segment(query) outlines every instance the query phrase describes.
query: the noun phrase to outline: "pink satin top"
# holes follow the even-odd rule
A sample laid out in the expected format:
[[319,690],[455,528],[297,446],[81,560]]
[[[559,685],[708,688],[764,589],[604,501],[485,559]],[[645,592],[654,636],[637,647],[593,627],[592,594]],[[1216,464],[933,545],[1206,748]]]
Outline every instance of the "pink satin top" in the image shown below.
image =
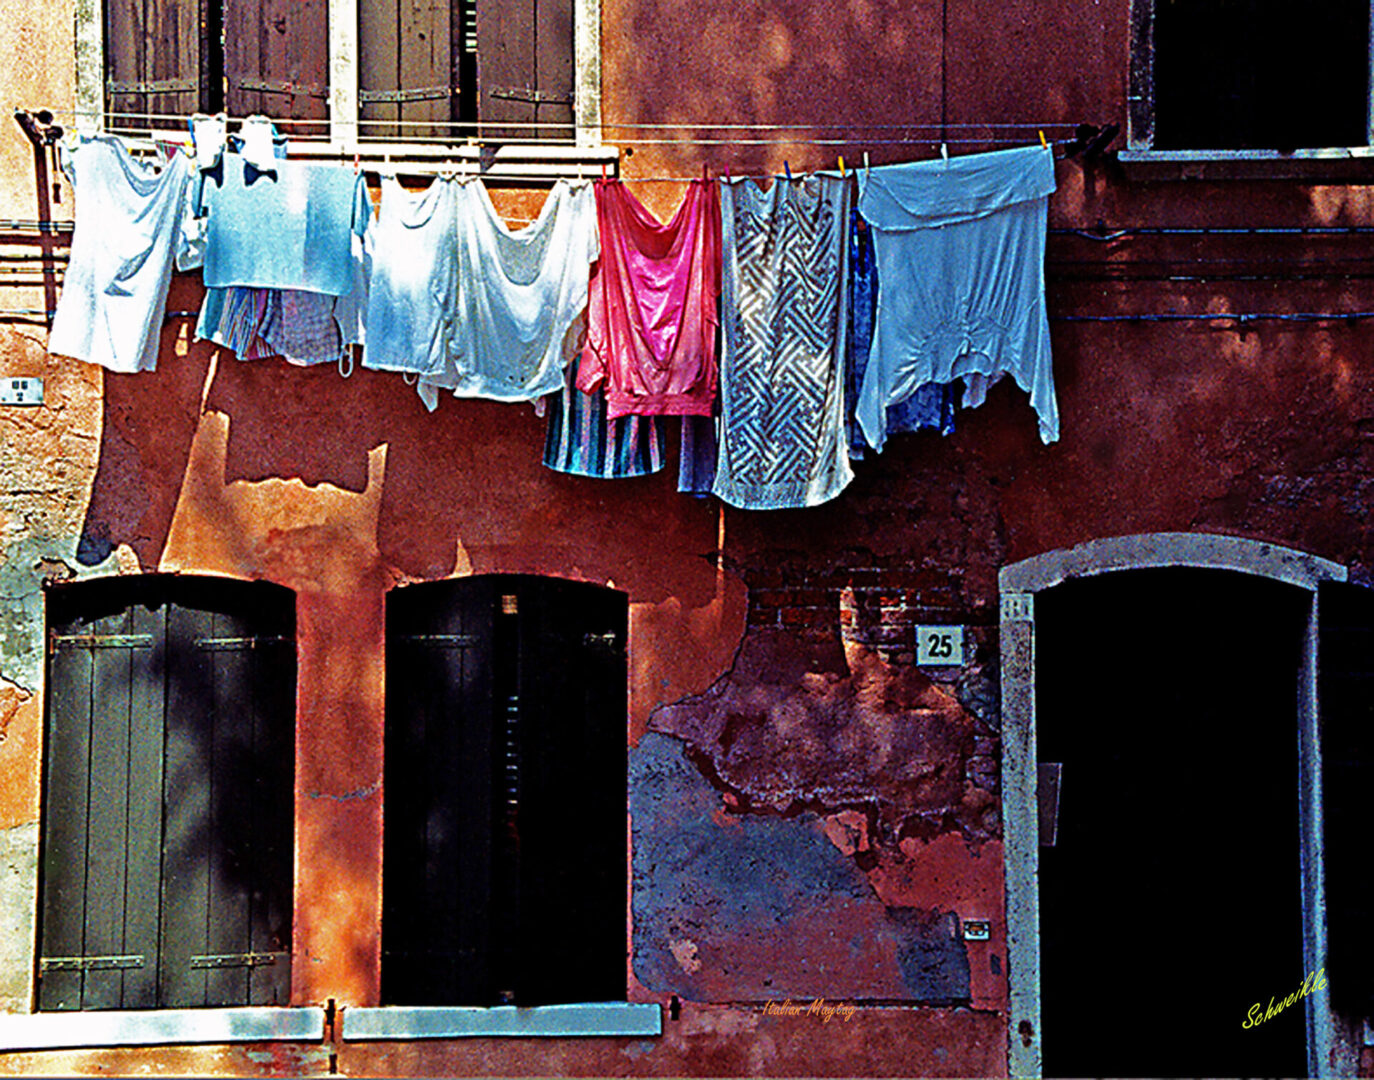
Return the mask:
[[710,415],[718,389],[716,331],[721,262],[719,193],[714,181],[690,181],[685,197],[670,222],[662,224],[618,180],[597,181],[596,198],[601,255],[591,275],[588,312],[588,337],[577,381],[578,388],[589,393],[604,385],[609,418],[627,415]]

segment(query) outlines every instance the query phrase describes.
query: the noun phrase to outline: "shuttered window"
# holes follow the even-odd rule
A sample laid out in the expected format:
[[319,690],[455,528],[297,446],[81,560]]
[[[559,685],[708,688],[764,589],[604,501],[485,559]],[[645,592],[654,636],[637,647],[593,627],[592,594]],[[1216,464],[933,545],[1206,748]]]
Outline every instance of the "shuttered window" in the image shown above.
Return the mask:
[[387,679],[382,994],[385,1005],[523,1005],[626,999],[626,635],[628,606],[624,593],[583,583],[527,576],[493,575],[410,586],[391,592],[387,606]]
[[38,1008],[56,1010],[287,1004],[290,988],[295,667],[293,593],[270,584],[160,576],[111,578],[57,587],[48,594],[49,656],[42,826]]
[[[325,120],[328,92],[328,0],[106,0],[105,10],[106,106],[112,113],[154,118],[225,109],[236,117],[260,113],[277,118]],[[292,125],[291,134],[324,134],[324,127]]]
[[[357,0],[358,96],[363,137],[443,137],[450,121],[484,122],[484,136],[571,138],[570,127],[530,128],[530,124],[571,125],[573,120],[574,58],[573,0],[511,0],[478,4],[476,0]],[[327,0],[105,0],[106,107],[113,113],[151,119],[224,109],[237,118],[259,112],[277,119],[326,120],[329,88],[330,46]],[[324,135],[327,127],[294,124],[291,135]]]
[[[400,0],[399,4],[368,3],[359,3],[360,112],[364,134],[371,137],[433,137],[444,133],[426,121],[482,121],[485,136],[570,138],[569,127],[529,128],[530,124],[570,125],[573,120],[573,0],[510,0],[480,4],[473,0]],[[503,130],[502,124],[522,125]]]

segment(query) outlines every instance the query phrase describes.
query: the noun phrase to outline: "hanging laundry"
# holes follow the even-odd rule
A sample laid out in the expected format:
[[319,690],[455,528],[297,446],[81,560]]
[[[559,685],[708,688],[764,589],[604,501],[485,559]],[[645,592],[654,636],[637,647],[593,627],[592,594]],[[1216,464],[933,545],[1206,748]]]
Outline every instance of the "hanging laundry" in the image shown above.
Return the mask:
[[587,393],[604,386],[610,415],[711,415],[719,380],[716,348],[717,300],[720,289],[720,207],[716,186],[704,180],[692,182],[670,223],[662,224],[618,180],[596,182],[596,207],[603,252],[590,285],[587,358],[581,369],[579,387]]
[[394,176],[384,176],[379,214],[366,241],[373,248],[362,336],[367,340],[361,363],[371,369],[441,376],[448,368],[458,296],[458,271],[455,209],[458,185],[451,177],[436,177],[424,192],[411,195]]
[[662,418],[631,415],[616,419],[607,418],[604,398],[599,394],[587,394],[577,389],[575,383],[580,357],[574,357],[569,368],[568,385],[555,396],[548,414],[543,464],[554,470],[575,475],[605,479],[630,478],[659,472],[665,464],[665,437]]
[[160,171],[133,158],[119,138],[108,134],[64,140],[64,168],[77,193],[75,230],[67,269],[49,340],[49,352],[96,363],[117,373],[155,369],[167,296],[192,167],[190,157],[178,152]]
[[[877,266],[873,248],[872,232],[854,206],[850,210],[849,278],[846,383],[846,426],[851,460],[861,460],[869,447],[854,414],[871,351],[878,290]],[[954,431],[954,387],[950,384],[927,383],[902,402],[888,406],[884,435],[932,429],[946,436]]]
[[195,332],[197,339],[212,341],[234,352],[240,360],[262,359],[274,355],[273,348],[261,337],[261,328],[267,315],[272,290],[235,287],[206,290]]
[[567,363],[581,344],[570,330],[586,307],[590,266],[599,255],[594,198],[590,184],[555,181],[535,222],[514,231],[501,220],[481,179],[460,183],[457,196],[458,310],[452,325],[448,367],[442,373],[421,375],[418,389],[427,407],[435,408],[441,388],[461,397],[479,397],[503,401],[531,401],[563,388]]
[[266,311],[259,330],[260,335],[274,353],[299,366],[338,362],[343,350],[342,334],[334,316],[335,298],[325,294],[296,290],[270,290]]
[[218,167],[205,174],[204,202],[209,212],[203,274],[206,287],[244,286],[305,290],[337,296],[350,290],[353,279],[351,235],[363,232],[372,210],[363,176],[343,167],[276,160],[274,172],[260,171],[238,154],[225,153]]
[[836,177],[813,175],[786,180],[777,177],[766,193],[752,179],[722,184],[724,352],[721,369],[721,433],[714,493],[729,504],[746,509],[798,508],[819,504],[837,496],[852,479],[844,423],[844,364],[847,316],[844,305],[849,185]]
[[878,168],[861,172],[860,213],[874,228],[879,290],[872,356],[860,391],[857,416],[869,445],[882,445],[887,406],[905,400],[924,384],[966,380],[965,408],[981,400],[982,375],[989,385],[1006,373],[1030,396],[1044,444],[1060,436],[1044,292],[1044,261],[1048,197],[1055,189],[1052,151],[1047,147],[1030,147]]
[[680,446],[678,492],[704,498],[711,494],[715,479],[718,444],[716,421],[714,417],[684,416],[680,418]]

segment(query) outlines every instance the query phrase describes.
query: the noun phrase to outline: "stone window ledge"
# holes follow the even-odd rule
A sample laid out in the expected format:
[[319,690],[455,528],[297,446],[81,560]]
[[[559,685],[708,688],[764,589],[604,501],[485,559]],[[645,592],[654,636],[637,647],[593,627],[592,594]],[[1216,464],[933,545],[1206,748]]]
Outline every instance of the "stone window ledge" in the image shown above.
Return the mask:
[[1374,146],[1357,146],[1342,148],[1300,149],[1290,152],[1271,150],[1178,150],[1126,149],[1118,152],[1118,159],[1131,180],[1173,180],[1282,179],[1369,183],[1374,182]]
[[438,1007],[430,1006],[346,1007],[341,1012],[341,1038],[352,1041],[479,1037],[637,1037],[662,1035],[661,1007],[653,1004],[597,1003],[525,1007]]
[[0,1015],[0,1051],[39,1050],[187,1044],[211,1044],[270,1041],[323,1041],[325,1016],[323,1008],[244,1007],[148,1010],[74,1011]]

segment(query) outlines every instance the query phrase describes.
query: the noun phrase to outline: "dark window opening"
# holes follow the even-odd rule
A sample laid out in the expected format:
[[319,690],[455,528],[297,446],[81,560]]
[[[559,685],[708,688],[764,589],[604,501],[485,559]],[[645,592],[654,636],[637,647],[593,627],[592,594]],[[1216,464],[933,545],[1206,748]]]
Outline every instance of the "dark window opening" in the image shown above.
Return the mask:
[[1260,149],[1279,150],[1366,145],[1369,92],[1369,0],[1324,0],[1320,4],[1293,0],[1154,0],[1154,149]]
[[48,595],[49,642],[41,855],[38,1007],[61,1010],[287,1004],[290,991],[295,674],[294,595],[267,583],[157,576],[101,579],[56,587]]
[[523,1005],[626,1000],[627,598],[620,592],[584,583],[519,575],[491,575],[411,586],[392,591],[387,602],[387,685],[382,963],[382,1003],[401,1005]]

